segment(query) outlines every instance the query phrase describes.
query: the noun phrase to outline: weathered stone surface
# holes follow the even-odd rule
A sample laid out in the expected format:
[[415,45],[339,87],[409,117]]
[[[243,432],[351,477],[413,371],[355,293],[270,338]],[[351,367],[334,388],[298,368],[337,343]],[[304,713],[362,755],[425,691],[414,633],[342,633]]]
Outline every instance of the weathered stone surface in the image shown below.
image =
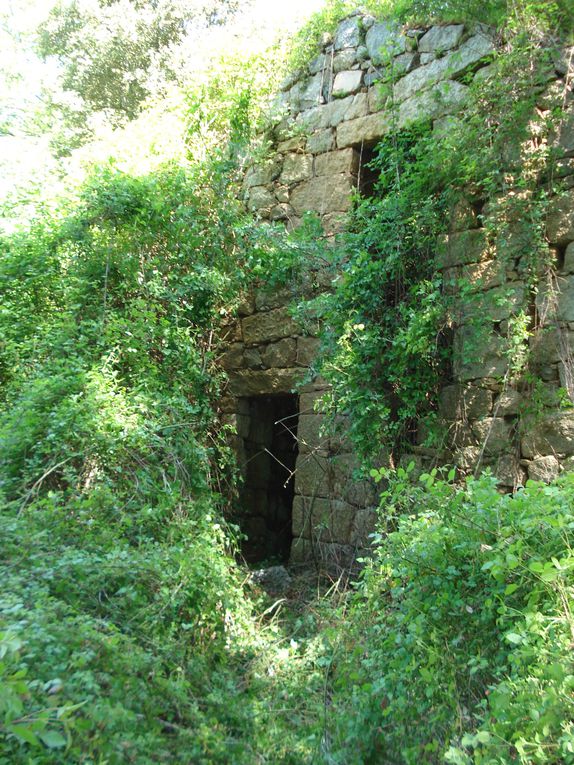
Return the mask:
[[251,187],[247,204],[249,209],[254,212],[272,208],[275,205],[276,201],[274,194],[265,187],[261,186]]
[[567,246],[565,251],[563,271],[567,273],[574,273],[574,241]]
[[306,337],[299,337],[297,340],[297,364],[304,366],[311,366],[316,361],[318,354],[320,345],[320,341],[318,338]]
[[291,585],[292,579],[285,566],[273,566],[266,568],[260,569],[253,571],[250,575],[250,581],[262,587],[267,593],[275,596],[285,594]]
[[532,480],[540,481],[548,483],[558,477],[560,470],[560,463],[556,457],[550,455],[536,458],[527,464],[528,472],[528,477]]
[[498,322],[508,318],[516,313],[525,306],[524,302],[526,293],[524,284],[519,281],[483,292],[478,292],[468,295],[459,301],[460,308],[467,321],[471,316],[482,317],[487,317],[492,321]]
[[290,566],[296,566],[302,564],[307,564],[308,561],[314,560],[316,556],[315,545],[311,540],[300,536],[294,538],[291,545],[289,562]]
[[235,430],[236,434],[242,438],[247,438],[249,434],[250,417],[246,415],[234,412],[232,413],[224,414],[222,417],[222,423],[229,426]]
[[314,178],[297,186],[292,192],[290,200],[296,213],[301,214],[306,211],[314,211],[320,214],[331,212],[345,212],[349,210],[351,205],[352,177],[342,174],[330,177],[328,181],[323,177]]
[[226,370],[237,369],[241,368],[243,365],[243,351],[244,347],[242,343],[233,343],[222,355],[220,361],[221,366]]
[[[357,48],[356,57],[357,61],[362,64],[366,63],[367,66],[371,63],[368,60],[369,56],[367,47],[365,45],[361,45]],[[362,67],[364,70],[365,66],[363,65]]]
[[379,69],[375,69],[372,71],[370,71],[365,74],[363,80],[365,86],[369,88],[380,80],[383,76],[383,72]]
[[275,184],[275,196],[278,202],[282,204],[287,204],[289,199],[289,188],[284,185]]
[[485,229],[474,229],[469,231],[453,233],[448,236],[443,247],[441,247],[437,258],[439,267],[444,268],[451,268],[455,266],[475,263],[489,259],[489,249],[487,239],[487,234]]
[[232,323],[226,324],[220,327],[217,334],[219,340],[223,343],[241,342],[243,339],[242,330],[240,321],[233,321]]
[[393,75],[397,76],[406,74],[414,69],[419,64],[420,58],[418,53],[409,52],[398,55],[393,61],[392,66]]
[[300,414],[297,433],[297,437],[299,445],[299,449],[301,453],[320,450],[327,451],[329,446],[329,437],[321,432],[325,421],[324,416],[319,414]]
[[433,119],[448,113],[458,111],[464,104],[467,97],[468,87],[456,81],[447,80],[438,84],[433,88],[412,96],[400,104],[397,123],[399,128],[421,119]]
[[503,338],[497,335],[486,335],[482,332],[477,334],[476,328],[469,326],[462,326],[455,331],[453,347],[453,366],[456,377],[462,382],[478,379],[503,377],[506,372],[508,363],[505,353],[506,346]]
[[341,71],[336,75],[333,86],[332,92],[333,98],[343,97],[357,92],[361,86],[363,74],[361,70],[347,70],[345,71]]
[[287,308],[279,308],[265,313],[258,313],[242,319],[242,323],[243,335],[245,343],[249,345],[256,345],[266,342],[270,342],[298,334],[299,328],[297,324],[290,316]]
[[557,137],[555,144],[559,150],[563,152],[567,155],[574,153],[574,108],[571,107],[568,114],[565,117],[560,124]]
[[307,142],[307,151],[313,154],[319,154],[330,151],[335,147],[335,135],[332,129],[325,129],[314,133],[310,136]]
[[515,454],[503,454],[495,461],[491,468],[500,485],[509,489],[515,490],[520,486],[524,486],[527,476],[525,471]]
[[530,352],[532,361],[535,366],[554,364],[569,357],[574,351],[574,335],[565,328],[553,326],[548,326],[540,329],[530,338]]
[[257,311],[267,311],[272,309],[286,306],[293,298],[293,292],[290,286],[277,287],[259,286],[254,293],[254,306]]
[[434,52],[433,53],[423,52],[424,53],[420,53],[420,55],[419,60],[421,65],[425,66],[430,63],[436,59],[436,56]]
[[345,120],[350,120],[365,116],[368,114],[368,94],[361,92],[356,94],[353,98],[351,103],[347,109],[345,115]]
[[350,69],[357,59],[357,50],[354,48],[348,48],[342,50],[335,55],[333,61],[333,71],[336,73]]
[[510,450],[512,446],[512,426],[500,416],[495,418],[484,418],[473,423],[471,427],[481,448],[484,446],[484,453],[487,455],[499,454]]
[[374,64],[380,64],[388,61],[391,57],[405,52],[407,47],[406,41],[405,37],[401,34],[398,26],[389,22],[373,25],[368,31],[366,37],[366,44],[370,57]]
[[300,70],[295,70],[288,73],[278,87],[281,91],[285,91],[290,90],[297,81],[303,76],[303,72]]
[[343,499],[347,502],[359,507],[363,507],[376,504],[377,503],[379,491],[373,482],[366,480],[356,481],[358,480],[351,480],[346,485],[343,492]]
[[477,386],[451,385],[444,388],[441,392],[439,400],[439,411],[442,417],[449,420],[472,420],[487,416],[492,412],[493,394],[489,389]]
[[466,420],[453,420],[451,427],[450,440],[453,446],[458,449],[468,447],[476,447],[478,444],[477,438],[472,430],[468,421]]
[[521,444],[523,456],[530,459],[540,456],[545,456],[561,454],[570,455],[574,454],[574,414],[568,411],[553,413],[534,420],[526,429]]
[[360,507],[364,507],[376,504],[377,496],[377,489],[373,481],[354,478],[354,473],[360,467],[359,462],[356,456],[352,454],[342,454],[332,458],[332,484],[333,496],[342,497],[344,501]]
[[316,106],[305,110],[296,115],[294,124],[296,129],[306,133],[310,133],[322,127],[328,126],[322,124],[324,111],[328,105],[326,106]]
[[343,231],[348,220],[346,213],[329,213],[324,216],[322,220],[324,232],[328,236],[334,235]]
[[383,113],[377,113],[340,124],[337,129],[337,147],[340,149],[352,146],[359,146],[364,141],[371,141],[382,137],[390,131],[391,127],[391,119],[390,115]]
[[272,221],[287,220],[293,217],[294,213],[293,209],[288,204],[285,203],[274,206],[271,210],[270,213],[270,218]]
[[298,104],[299,108],[306,109],[318,104],[321,103],[322,93],[323,78],[321,73],[317,73],[304,83],[302,88],[293,99],[294,103]]
[[355,511],[354,520],[350,538],[351,544],[368,547],[371,541],[369,537],[375,532],[377,517],[377,511],[373,508],[360,508]]
[[335,127],[347,118],[347,115],[355,97],[350,95],[345,98],[334,100],[319,108],[318,123],[317,127],[327,128],[328,127]]
[[243,356],[244,358],[244,366],[250,369],[260,369],[262,366],[262,361],[260,353],[257,348],[245,348]]
[[367,98],[368,100],[368,112],[373,113],[381,111],[385,106],[388,99],[388,92],[384,87],[376,86],[369,90]]
[[459,232],[480,227],[480,222],[478,219],[477,210],[470,200],[465,198],[459,198],[452,206],[450,210],[449,225],[450,232]]
[[329,527],[331,512],[331,502],[328,498],[296,496],[293,503],[292,518],[292,532],[295,537],[301,536],[309,539],[313,538],[321,527],[325,528]]
[[466,446],[455,449],[453,453],[453,460],[455,465],[463,472],[468,472],[475,469],[481,456],[481,451],[479,447],[475,446]]
[[255,299],[253,293],[250,291],[244,294],[237,308],[237,315],[240,317],[251,315],[255,310]]
[[513,389],[509,389],[502,392],[495,401],[494,408],[494,413],[496,417],[514,416],[519,414],[524,404],[524,396],[518,391]]
[[567,278],[569,279],[560,280],[559,287],[559,292],[557,298],[556,318],[560,321],[570,322],[574,321],[574,278]]
[[309,154],[292,153],[286,155],[284,159],[283,169],[280,178],[280,182],[289,185],[305,180],[311,177],[312,173],[312,158]]
[[268,345],[265,350],[262,357],[263,365],[268,368],[273,367],[283,368],[288,367],[294,367],[296,364],[296,340],[292,338],[285,338],[279,341]]
[[352,148],[348,148],[342,150],[329,152],[315,158],[315,176],[329,176],[343,173],[350,174],[356,174],[359,166],[359,152]]
[[295,493],[309,497],[330,497],[329,464],[329,460],[324,456],[312,453],[307,454],[300,454],[297,460],[295,479]]
[[323,570],[330,572],[332,576],[336,576],[352,567],[355,561],[355,550],[353,546],[330,542],[324,542],[320,540],[309,540],[301,537],[294,540],[291,548],[290,565],[307,564],[311,561]]
[[302,372],[301,368],[289,369],[251,370],[237,370],[229,373],[229,393],[234,396],[246,397],[260,395],[272,395],[278,393],[290,393],[302,379]]
[[357,47],[360,43],[361,32],[360,25],[360,21],[358,16],[353,16],[342,21],[337,28],[334,40],[334,49],[338,51],[345,48]]
[[470,38],[457,50],[450,53],[446,56],[435,60],[425,66],[419,67],[402,78],[396,83],[393,89],[394,98],[398,102],[408,99],[442,80],[460,76],[479,62],[494,52],[494,45],[491,39],[480,34]]
[[309,74],[315,74],[323,70],[326,64],[327,57],[325,53],[321,53],[311,61],[308,67]]
[[438,51],[440,52],[449,50],[456,47],[460,42],[464,33],[464,24],[458,24],[456,25],[434,26],[420,38],[418,46],[418,51],[425,52]]
[[551,244],[565,245],[574,241],[574,191],[569,191],[550,203],[547,219],[547,235],[548,239]]
[[237,399],[232,396],[221,396],[218,401],[218,409],[223,414],[233,414],[237,413],[244,414],[248,414],[248,404],[242,399]]
[[324,407],[323,401],[325,393],[324,389],[306,393],[302,393],[299,398],[299,408],[300,414],[310,414],[314,412],[321,412]]
[[256,186],[264,186],[270,183],[278,177],[281,171],[281,160],[277,156],[264,162],[260,163],[248,169],[245,176],[244,185],[249,188]]
[[489,290],[495,287],[499,287],[506,281],[509,274],[505,273],[504,264],[496,260],[479,263],[466,265],[458,270],[458,275],[466,289],[473,291]]

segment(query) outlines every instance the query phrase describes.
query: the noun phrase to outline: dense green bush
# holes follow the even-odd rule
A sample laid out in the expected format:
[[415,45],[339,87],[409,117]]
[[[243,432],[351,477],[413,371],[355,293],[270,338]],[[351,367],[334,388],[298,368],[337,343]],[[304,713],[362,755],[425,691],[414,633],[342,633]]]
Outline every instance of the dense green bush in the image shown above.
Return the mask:
[[466,763],[574,763],[574,666],[571,649],[574,625],[570,606],[573,590],[574,476],[568,475],[550,487],[533,482],[514,496],[501,496],[492,477],[486,475],[459,488],[433,472],[416,485],[409,481],[408,471],[400,470],[383,496],[374,559],[368,563],[349,620],[350,632],[337,656],[332,717],[327,728],[334,741],[331,761],[349,764],[438,762]]
[[[480,200],[518,186],[525,192],[532,280],[545,251],[540,236],[545,189],[534,191],[552,157],[540,150],[527,164],[509,161],[505,149],[526,136],[534,102],[545,80],[538,42],[558,25],[570,30],[571,8],[563,2],[473,3],[407,0],[366,4],[401,21],[461,18],[500,20],[506,32],[529,31],[496,62],[498,77],[476,89],[458,128],[440,135],[424,124],[391,136],[380,145],[373,166],[380,176],[374,198],[356,201],[350,230],[332,252],[312,215],[294,236],[255,222],[240,209],[232,183],[260,108],[251,71],[223,75],[187,94],[187,142],[194,162],[180,160],[148,173],[121,172],[113,162],[94,172],[77,195],[1,242],[0,283],[0,764],[150,763],[373,763],[383,762],[573,763],[572,704],[571,534],[574,485],[568,476],[549,488],[534,483],[513,497],[501,497],[488,476],[459,489],[434,474],[415,487],[401,470],[383,495],[375,554],[353,594],[336,591],[282,613],[283,602],[263,599],[234,560],[235,530],[226,525],[223,512],[236,491],[234,467],[215,413],[223,380],[217,365],[217,328],[230,318],[243,290],[255,277],[274,285],[295,278],[310,281],[309,263],[333,261],[339,270],[335,293],[314,307],[327,319],[325,374],[332,383],[334,407],[351,415],[351,433],[364,453],[396,448],[418,419],[433,413],[435,392],[449,361],[439,338],[449,324],[448,305],[435,277],[433,257],[452,205],[467,188]],[[330,3],[313,28],[317,35],[351,7],[344,3]],[[491,237],[504,239],[504,194],[499,224],[492,225]],[[512,369],[522,370],[520,351],[510,343]],[[306,31],[302,37],[307,56],[315,38]]]

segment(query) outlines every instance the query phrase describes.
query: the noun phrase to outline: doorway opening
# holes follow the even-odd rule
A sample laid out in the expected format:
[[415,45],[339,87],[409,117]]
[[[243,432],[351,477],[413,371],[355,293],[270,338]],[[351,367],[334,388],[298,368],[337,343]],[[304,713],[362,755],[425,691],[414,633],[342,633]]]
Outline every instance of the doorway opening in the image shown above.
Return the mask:
[[371,197],[375,196],[376,184],[379,178],[380,172],[371,166],[377,155],[376,148],[376,144],[365,143],[357,148],[360,158],[357,179],[357,189],[363,197]]
[[248,416],[247,435],[244,439],[244,483],[241,495],[243,530],[247,537],[243,544],[243,555],[250,564],[264,561],[288,562],[292,538],[292,514],[295,481],[294,477],[297,454],[298,397],[293,394],[247,397],[243,410]]

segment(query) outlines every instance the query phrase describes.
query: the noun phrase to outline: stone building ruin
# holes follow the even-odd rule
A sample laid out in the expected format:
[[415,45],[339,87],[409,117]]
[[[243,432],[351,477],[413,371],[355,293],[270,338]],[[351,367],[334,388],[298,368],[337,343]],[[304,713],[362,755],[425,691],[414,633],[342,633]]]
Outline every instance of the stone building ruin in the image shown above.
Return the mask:
[[[545,232],[555,261],[552,271],[555,290],[528,294],[520,245],[507,263],[498,262],[478,211],[471,205],[453,215],[451,230],[437,261],[447,290],[461,275],[471,282],[480,306],[489,311],[493,328],[485,339],[470,338],[472,353],[467,353],[472,327],[466,322],[462,302],[460,319],[453,329],[454,376],[442,390],[438,408],[450,435],[442,453],[423,447],[423,435],[407,457],[421,469],[444,462],[471,473],[478,465],[491,468],[503,487],[511,491],[529,478],[550,480],[563,469],[574,469],[574,414],[558,402],[564,389],[574,402],[573,358],[574,348],[574,108],[572,50],[555,61],[547,89],[563,93],[567,109],[559,134],[553,138],[564,155],[560,165],[566,191],[550,204]],[[456,24],[405,30],[357,13],[341,22],[335,34],[306,69],[287,78],[277,99],[276,144],[271,159],[251,167],[243,180],[246,206],[263,220],[282,222],[296,228],[307,210],[317,213],[328,236],[343,229],[355,187],[367,192],[370,180],[367,166],[373,147],[381,137],[422,117],[434,120],[435,129],[445,129],[451,116],[463,108],[470,80],[489,76],[496,43],[491,29]],[[374,521],[377,492],[372,482],[355,477],[358,461],[346,439],[325,434],[319,403],[326,383],[310,373],[320,342],[295,323],[287,307],[294,297],[288,289],[258,288],[242,305],[236,320],[226,328],[226,348],[221,362],[229,376],[227,395],[222,404],[223,418],[237,430],[234,442],[244,476],[242,525],[249,538],[245,553],[255,561],[275,556],[295,563],[309,559],[346,567],[367,544]],[[509,318],[524,304],[545,317],[544,325],[530,339],[532,363],[540,379],[538,394],[542,402],[535,417],[523,417],[526,392],[505,385],[507,362],[502,341]],[[377,84],[391,72],[394,84],[383,92]],[[540,96],[540,110],[545,109],[546,92]]]

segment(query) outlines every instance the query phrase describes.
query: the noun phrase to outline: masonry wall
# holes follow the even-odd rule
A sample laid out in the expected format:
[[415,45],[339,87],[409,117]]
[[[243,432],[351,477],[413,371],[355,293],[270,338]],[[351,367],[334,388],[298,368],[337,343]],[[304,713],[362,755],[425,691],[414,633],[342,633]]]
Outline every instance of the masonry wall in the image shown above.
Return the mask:
[[[549,74],[547,92],[540,95],[539,114],[552,107],[552,94],[560,94],[569,115],[553,140],[565,156],[559,168],[570,191],[551,204],[546,230],[555,262],[545,277],[554,283],[531,295],[525,280],[526,253],[520,245],[520,220],[515,225],[516,247],[502,265],[483,227],[485,208],[472,200],[455,212],[438,263],[447,292],[464,277],[475,297],[468,304],[461,298],[453,326],[454,381],[442,390],[439,406],[448,436],[441,451],[424,448],[424,432],[405,460],[414,460],[420,469],[442,462],[455,462],[464,473],[489,465],[505,488],[515,488],[530,478],[551,479],[563,469],[574,468],[574,415],[558,403],[564,389],[574,402],[572,354],[574,347],[574,106],[570,68],[572,51],[565,51]],[[433,119],[436,130],[448,129],[449,116],[463,109],[470,79],[490,77],[489,59],[496,48],[492,30],[459,24],[406,31],[357,13],[344,21],[307,70],[287,78],[274,106],[276,146],[269,159],[248,169],[244,184],[246,205],[263,220],[282,221],[289,227],[298,226],[305,211],[318,213],[328,236],[342,229],[351,206],[353,189],[361,185],[362,163],[368,149],[387,133],[422,118]],[[221,362],[229,374],[229,397],[221,404],[225,417],[238,430],[235,444],[240,460],[249,428],[244,399],[251,396],[287,393],[299,385],[300,407],[291,554],[292,562],[311,558],[347,565],[366,544],[373,525],[377,494],[373,484],[355,479],[357,461],[345,439],[324,434],[320,403],[326,384],[312,375],[319,340],[304,333],[291,318],[287,306],[296,296],[287,289],[271,291],[261,288],[244,303],[235,322],[226,329],[228,346]],[[525,414],[532,391],[508,386],[505,342],[510,318],[526,305],[541,327],[531,340],[533,365],[541,381],[536,393],[542,402],[530,420]],[[490,330],[477,335],[471,319],[473,310],[488,314],[492,319]],[[383,89],[377,84],[392,74],[393,85]]]

